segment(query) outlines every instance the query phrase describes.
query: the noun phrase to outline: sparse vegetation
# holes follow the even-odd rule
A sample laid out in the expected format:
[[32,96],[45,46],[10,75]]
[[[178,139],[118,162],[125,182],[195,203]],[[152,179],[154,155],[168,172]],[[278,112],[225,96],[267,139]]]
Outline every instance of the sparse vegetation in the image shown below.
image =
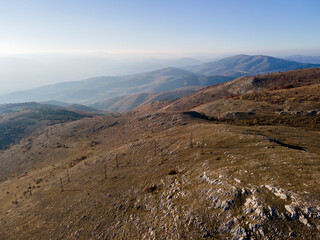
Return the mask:
[[156,185],[152,185],[147,187],[144,189],[145,192],[150,193],[154,192],[157,188],[157,186]]
[[174,169],[170,169],[168,175],[175,175],[179,173]]
[[[127,114],[84,119],[46,127],[0,153],[0,169],[6,164],[6,171],[0,170],[0,232],[5,239],[18,239],[53,238],[57,239],[90,238],[140,239],[157,237],[163,239],[229,239],[243,237],[257,239],[269,238],[290,239],[293,234],[299,239],[316,239],[320,238],[318,215],[320,191],[318,182],[320,166],[319,152],[318,116],[312,112],[308,115],[302,115],[315,108],[316,101],[302,100],[309,89],[314,100],[317,96],[317,85],[305,86],[241,94],[230,99],[221,99],[209,105],[201,105],[191,114],[167,111],[155,112],[131,112]],[[290,114],[300,106],[304,107],[302,113]],[[290,102],[293,104],[287,112],[279,114]],[[212,114],[212,118],[200,116]],[[254,107],[262,109],[257,112]]]

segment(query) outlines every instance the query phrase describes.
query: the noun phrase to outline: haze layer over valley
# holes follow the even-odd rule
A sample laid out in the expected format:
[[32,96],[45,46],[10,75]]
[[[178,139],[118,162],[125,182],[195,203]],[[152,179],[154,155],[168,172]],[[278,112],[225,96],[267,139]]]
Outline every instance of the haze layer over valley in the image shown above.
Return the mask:
[[[305,68],[312,68],[319,67],[320,65],[314,64],[301,63],[279,59],[267,56],[257,55],[252,56],[246,55],[237,55],[212,62],[204,63],[199,65],[187,66],[180,68],[170,67],[157,70],[150,72],[124,76],[110,76],[90,78],[85,80],[79,81],[67,82],[46,86],[25,91],[14,92],[0,97],[0,102],[7,103],[13,102],[52,101],[52,100],[61,102],[83,104],[98,108],[103,110],[118,111],[122,112],[130,110],[149,101],[162,100],[170,100],[185,96],[195,91],[200,87],[208,86],[232,80],[239,76],[248,75],[253,75]],[[177,90],[178,92],[167,93],[157,98],[153,99],[156,94],[167,91],[172,91]],[[117,102],[125,97],[127,97],[126,106]]]

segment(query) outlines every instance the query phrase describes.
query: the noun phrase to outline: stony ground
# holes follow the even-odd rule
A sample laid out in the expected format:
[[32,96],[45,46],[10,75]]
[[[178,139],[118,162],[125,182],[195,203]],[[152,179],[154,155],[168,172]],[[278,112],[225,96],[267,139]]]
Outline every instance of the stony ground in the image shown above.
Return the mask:
[[[0,158],[2,162],[10,160],[12,164],[23,164],[24,168],[12,168],[0,184],[0,239],[202,239],[320,239],[320,189],[319,132],[304,129],[279,126],[236,126],[195,119],[181,113],[159,113],[148,115],[137,115],[132,113],[117,117],[109,117],[89,119],[48,127],[30,140],[26,140],[8,150],[2,152]],[[18,154],[16,149],[22,149]]]

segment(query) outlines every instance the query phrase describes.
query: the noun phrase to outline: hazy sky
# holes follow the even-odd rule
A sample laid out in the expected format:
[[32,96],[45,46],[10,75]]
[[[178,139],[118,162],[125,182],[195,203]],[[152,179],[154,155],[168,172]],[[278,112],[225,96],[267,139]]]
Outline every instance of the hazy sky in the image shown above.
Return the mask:
[[320,0],[314,0],[158,0],[88,0],[84,1],[80,0],[1,0],[0,13],[0,52],[4,53],[73,52],[100,51],[115,53],[151,53],[155,52],[182,53],[207,52],[218,53],[242,51],[250,52],[259,51],[320,49]]
[[[58,74],[55,68],[58,61],[51,61],[47,54],[53,54],[57,60],[59,55],[64,62],[68,62],[66,55],[80,56],[81,66],[85,68],[83,57],[87,54],[94,54],[99,57],[103,56],[108,58],[123,57],[169,57],[217,55],[222,54],[230,55],[238,53],[284,55],[297,54],[320,55],[320,0],[116,0],[110,1],[104,0],[0,0],[0,60],[0,77],[1,91],[26,88],[53,82],[71,80],[92,75],[108,74],[110,72],[99,72],[89,71],[83,75],[71,74],[78,69],[75,62],[68,72],[66,68]],[[46,64],[51,70],[52,74],[44,67],[42,71],[37,72],[39,65]],[[30,54],[39,56],[30,60]],[[64,70],[69,73],[63,76]],[[102,69],[106,63],[100,65]]]

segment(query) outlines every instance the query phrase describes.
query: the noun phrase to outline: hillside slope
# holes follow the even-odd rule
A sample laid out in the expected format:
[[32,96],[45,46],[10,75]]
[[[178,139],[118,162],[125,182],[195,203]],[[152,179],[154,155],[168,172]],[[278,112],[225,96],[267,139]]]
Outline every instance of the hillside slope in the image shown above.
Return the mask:
[[[320,113],[319,69],[310,69],[252,77],[240,78],[232,82],[209,87],[176,102],[184,106],[191,105],[189,99],[195,96],[202,101],[210,101],[195,107],[188,111],[159,110],[133,111],[122,115],[100,116],[61,123],[40,128],[7,149],[0,151],[0,239],[10,240],[19,239],[233,239],[320,239],[320,151],[319,147]],[[220,98],[214,98],[211,94],[220,94]]]
[[0,105],[0,150],[8,148],[11,145],[19,142],[23,138],[32,135],[32,133],[44,128],[47,126],[77,120],[84,118],[90,118],[99,115],[104,115],[101,111],[80,105],[64,107],[48,104],[41,104],[34,102],[28,103],[6,104]]
[[222,99],[230,98],[240,94],[263,91],[270,89],[279,89],[285,87],[299,87],[308,85],[313,84],[320,84],[320,68],[315,68],[313,69],[306,69],[291,71],[280,73],[275,73],[258,76],[241,77],[232,81],[204,88],[193,94],[189,96],[176,101],[170,105],[165,109],[175,111],[189,110],[199,105],[217,100]]
[[122,113],[127,112],[141,106],[159,101],[172,101],[189,95],[195,92],[201,88],[199,87],[187,87],[181,88],[176,90],[166,91],[158,93],[143,93],[135,94],[124,96],[120,96],[104,100],[90,105],[91,106],[99,109],[118,112]]
[[[318,146],[319,135],[312,131],[287,127],[260,126],[257,128],[219,124],[199,119],[194,119],[184,114],[159,113],[144,116],[129,114],[118,117],[93,118],[49,127],[29,140],[24,141],[0,154],[1,169],[6,166],[7,171],[0,174],[10,176],[0,184],[0,230],[2,239],[89,239],[141,239],[145,238],[178,239],[192,239],[207,238],[212,239],[243,238],[279,238],[288,239],[295,235],[298,239],[316,239],[320,237],[319,227],[320,189],[317,183],[319,163]],[[20,150],[27,144],[31,145],[25,153]],[[300,146],[299,150],[289,146]],[[274,137],[280,141],[274,142]],[[12,153],[15,157],[10,159]]]

